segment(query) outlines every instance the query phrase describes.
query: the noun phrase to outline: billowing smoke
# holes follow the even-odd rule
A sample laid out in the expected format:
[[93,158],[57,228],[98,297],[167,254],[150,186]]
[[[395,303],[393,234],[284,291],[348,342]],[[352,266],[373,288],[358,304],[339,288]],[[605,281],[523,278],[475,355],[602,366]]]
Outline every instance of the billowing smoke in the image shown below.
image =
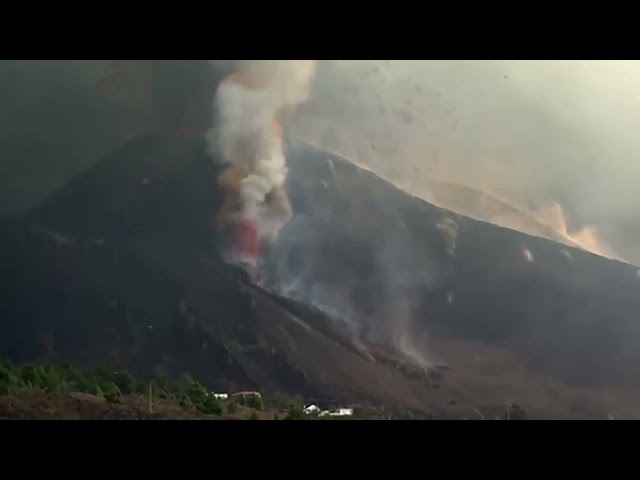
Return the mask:
[[315,68],[315,62],[310,60],[251,60],[238,62],[238,70],[221,82],[215,96],[216,127],[207,135],[210,151],[229,167],[219,176],[219,185],[225,192],[224,204],[218,213],[217,223],[220,229],[236,224],[236,232],[234,260],[255,265],[260,255],[260,244],[264,239],[274,241],[283,225],[291,218],[291,209],[284,187],[287,174],[287,168],[283,145],[283,125],[299,104],[308,98]]
[[[319,61],[312,96],[302,107],[287,132],[334,149],[412,193],[454,210],[507,226],[532,218],[556,203],[562,207],[566,231],[586,248],[597,252],[603,236],[613,254],[640,265],[637,182],[640,172],[638,137],[633,130],[640,120],[640,98],[636,92],[640,81],[640,62],[634,61]],[[33,204],[126,139],[147,131],[203,133],[211,127],[211,99],[218,81],[238,66],[274,80],[282,70],[261,63],[228,61],[129,61],[1,61],[0,78],[3,94],[2,137],[3,159],[0,163],[0,212],[12,214]],[[484,201],[482,211],[446,186],[466,185],[496,201]],[[297,75],[279,75],[280,83],[293,104],[298,90],[290,87]]]

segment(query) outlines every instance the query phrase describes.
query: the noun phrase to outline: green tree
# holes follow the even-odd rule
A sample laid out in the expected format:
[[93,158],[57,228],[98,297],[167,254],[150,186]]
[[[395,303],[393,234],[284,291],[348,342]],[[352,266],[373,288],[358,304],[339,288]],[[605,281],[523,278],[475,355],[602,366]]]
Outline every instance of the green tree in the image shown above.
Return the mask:
[[260,397],[256,395],[249,395],[246,401],[247,406],[255,410],[262,411],[264,408],[264,404],[261,397]]
[[208,395],[205,399],[201,404],[197,405],[199,411],[205,414],[218,415],[222,415],[222,407],[217,399],[212,395]]
[[190,382],[190,383],[185,392],[185,394],[189,396],[195,405],[202,404],[206,400],[207,396],[207,389],[197,382]]
[[48,366],[42,368],[41,379],[41,387],[49,392],[60,392],[62,389],[62,378],[58,373],[55,368]]
[[87,394],[88,393],[89,393],[101,399],[104,399],[104,394],[99,384],[95,383],[88,388]]
[[43,380],[40,375],[36,366],[32,365],[27,365],[22,368],[21,377],[22,381],[26,384],[31,384],[33,388],[37,389],[43,387]]
[[129,395],[135,392],[136,388],[136,383],[133,377],[127,372],[118,372],[113,375],[113,382],[118,388],[123,395]]
[[195,410],[195,406],[193,402],[189,396],[184,396],[180,402],[180,406],[184,409],[188,411],[193,411]]
[[15,365],[10,361],[6,359],[0,359],[0,368],[4,367],[7,370],[12,371],[12,373],[16,374],[17,372],[15,371],[16,369]]
[[289,407],[289,409],[287,415],[285,419],[288,420],[305,420],[306,418],[303,410],[301,406],[293,404]]
[[6,394],[15,389],[18,388],[24,384],[22,380],[14,373],[9,368],[4,365],[0,365],[0,394]]
[[239,407],[238,406],[236,402],[232,399],[228,402],[227,407],[227,413],[231,415],[235,415],[237,412]]
[[80,370],[76,370],[72,368],[64,368],[64,377],[70,390],[84,392],[88,392],[89,385],[85,377],[85,373]]
[[161,399],[168,399],[172,396],[167,386],[162,388],[158,388],[156,391],[156,395]]
[[107,402],[117,404],[121,402],[122,393],[116,385],[112,381],[112,383],[107,384],[103,392],[104,398]]
[[97,383],[93,383],[83,375],[79,374],[78,376],[73,379],[71,388],[76,391],[86,393],[92,393],[97,385]]

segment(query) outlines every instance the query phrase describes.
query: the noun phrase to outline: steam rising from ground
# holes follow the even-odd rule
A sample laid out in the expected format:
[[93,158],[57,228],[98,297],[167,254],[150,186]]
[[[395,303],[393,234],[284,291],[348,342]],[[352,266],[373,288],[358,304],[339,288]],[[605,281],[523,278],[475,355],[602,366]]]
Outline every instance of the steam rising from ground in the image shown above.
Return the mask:
[[[296,136],[340,153],[412,193],[462,213],[475,208],[471,216],[543,236],[604,255],[640,263],[640,254],[635,241],[640,232],[636,212],[639,202],[634,184],[640,173],[637,138],[632,129],[640,120],[640,62],[604,61],[328,61],[320,62],[313,96],[295,126]],[[493,207],[480,211],[462,197],[444,198],[442,184],[465,185],[486,196]],[[522,226],[531,221],[535,227]]]

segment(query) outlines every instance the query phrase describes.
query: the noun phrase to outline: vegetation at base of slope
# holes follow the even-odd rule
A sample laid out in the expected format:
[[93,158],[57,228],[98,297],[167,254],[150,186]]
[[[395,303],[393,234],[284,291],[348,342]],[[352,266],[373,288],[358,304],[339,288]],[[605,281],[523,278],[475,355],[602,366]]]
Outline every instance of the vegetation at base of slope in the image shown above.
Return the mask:
[[[111,372],[103,368],[77,369],[67,363],[57,364],[33,364],[19,365],[7,360],[0,360],[0,396],[12,396],[16,399],[34,397],[29,392],[43,392],[45,399],[59,401],[64,394],[87,394],[102,400],[107,404],[124,407],[135,405],[138,410],[145,411],[151,403],[154,413],[171,404],[185,413],[190,418],[213,416],[234,419],[267,420],[332,420],[341,418],[315,413],[308,414],[304,412],[302,399],[276,396],[263,397],[251,395],[218,399],[202,385],[195,380],[173,380],[166,376],[160,376],[149,382],[137,378],[127,372]],[[363,406],[353,408],[353,415],[346,419],[371,420],[423,420],[433,418],[418,412],[409,412],[391,408]],[[527,415],[523,407],[509,404],[509,412],[504,414],[504,419],[515,420],[527,419]],[[162,418],[176,414],[176,409],[170,409],[158,417],[152,415],[128,414],[116,409],[116,416],[143,418]],[[469,419],[481,420],[485,417],[476,409]]]
[[[302,410],[302,405],[291,399],[287,411],[279,404],[285,404],[285,400],[269,402],[268,409],[260,396],[249,395],[245,397],[218,399],[196,380],[173,380],[166,376],[160,376],[149,382],[137,378],[127,372],[111,372],[103,368],[85,369],[77,369],[69,364],[35,363],[19,365],[7,360],[0,360],[0,397],[4,397],[10,405],[18,403],[41,405],[45,403],[60,405],[64,403],[65,394],[86,394],[104,401],[104,403],[122,407],[134,405],[140,410],[146,410],[151,402],[153,412],[165,410],[167,405],[175,405],[190,418],[207,415],[235,419],[267,420],[278,419],[307,419]],[[126,412],[122,409],[100,417],[109,418],[163,418],[167,416]],[[26,413],[21,409],[20,418],[38,418],[37,412]],[[168,416],[178,413],[173,408]],[[291,415],[287,414],[289,410],[295,412]]]
[[127,372],[111,372],[103,368],[87,369],[76,369],[67,363],[59,364],[36,364],[18,365],[6,360],[0,360],[0,395],[5,395],[23,390],[41,390],[48,393],[84,393],[92,395],[112,404],[121,404],[124,396],[135,395],[142,395],[156,399],[177,401],[185,410],[210,415],[223,415],[223,405],[221,401],[208,393],[206,388],[196,381],[173,381],[167,378],[160,378],[148,383],[136,378]]

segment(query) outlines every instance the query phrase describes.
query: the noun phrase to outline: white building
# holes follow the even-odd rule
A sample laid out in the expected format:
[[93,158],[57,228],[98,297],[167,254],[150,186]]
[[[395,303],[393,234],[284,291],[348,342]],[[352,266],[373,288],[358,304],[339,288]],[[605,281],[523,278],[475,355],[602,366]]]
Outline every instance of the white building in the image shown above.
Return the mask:
[[309,405],[303,409],[304,413],[308,415],[315,413],[319,413],[320,412],[320,408],[315,405]]
[[258,392],[246,391],[242,391],[244,392],[238,392],[231,395],[233,397],[240,397],[245,398],[253,396],[256,397],[261,398],[261,394]]
[[211,393],[216,399],[220,399],[224,400],[228,399],[228,394],[226,393],[217,393],[211,392]]
[[339,408],[329,413],[329,415],[334,416],[352,416],[353,414],[353,409],[351,408]]

